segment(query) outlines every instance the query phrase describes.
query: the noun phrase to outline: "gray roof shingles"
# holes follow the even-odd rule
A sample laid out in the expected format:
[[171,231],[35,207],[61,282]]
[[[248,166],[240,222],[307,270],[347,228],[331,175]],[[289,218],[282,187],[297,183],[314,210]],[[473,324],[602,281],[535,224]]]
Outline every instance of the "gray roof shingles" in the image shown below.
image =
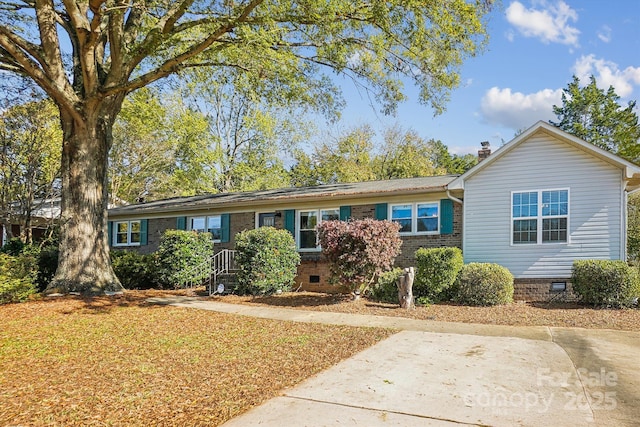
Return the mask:
[[351,196],[367,197],[392,193],[396,194],[418,192],[434,192],[446,190],[446,186],[458,175],[443,175],[428,177],[398,179],[352,183],[329,184],[310,187],[301,187],[243,192],[208,194],[186,197],[178,197],[118,207],[109,210],[109,215],[116,216],[131,214],[190,211],[194,210],[218,207],[225,205],[226,207],[278,202],[283,203],[309,199],[320,199],[328,197],[336,197],[347,198]]

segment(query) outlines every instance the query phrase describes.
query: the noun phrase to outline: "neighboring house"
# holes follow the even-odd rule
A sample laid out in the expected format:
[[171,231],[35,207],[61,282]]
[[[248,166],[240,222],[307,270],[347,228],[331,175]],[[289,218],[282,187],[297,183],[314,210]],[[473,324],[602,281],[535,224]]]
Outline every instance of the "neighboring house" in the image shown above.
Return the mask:
[[640,188],[640,167],[574,137],[544,122],[539,122],[490,156],[486,145],[479,153],[483,161],[462,176],[441,176],[285,189],[176,198],[122,207],[109,210],[110,242],[114,248],[133,249],[146,253],[156,251],[163,231],[171,228],[210,231],[218,249],[233,249],[233,238],[237,232],[267,225],[290,230],[303,259],[296,280],[303,289],[323,291],[330,290],[327,267],[316,244],[314,227],[319,222],[330,219],[369,218],[394,220],[401,224],[402,252],[396,263],[400,266],[414,265],[414,251],[420,247],[458,246],[462,248],[466,262],[495,262],[508,268],[516,278],[516,299],[543,299],[549,297],[552,284],[557,287],[569,281],[573,259],[626,259],[626,198],[628,193]]
[[[45,236],[48,228],[58,220],[61,211],[60,206],[60,198],[52,198],[48,199],[34,200],[33,207],[31,214],[31,226],[32,240],[37,241],[42,240]],[[21,223],[18,212],[14,212],[10,217],[8,226],[11,226],[11,235],[14,237],[20,237],[23,232]],[[5,244],[8,240],[9,233],[5,230],[5,226],[0,223],[0,246]],[[15,211],[18,211],[18,205],[15,203]]]

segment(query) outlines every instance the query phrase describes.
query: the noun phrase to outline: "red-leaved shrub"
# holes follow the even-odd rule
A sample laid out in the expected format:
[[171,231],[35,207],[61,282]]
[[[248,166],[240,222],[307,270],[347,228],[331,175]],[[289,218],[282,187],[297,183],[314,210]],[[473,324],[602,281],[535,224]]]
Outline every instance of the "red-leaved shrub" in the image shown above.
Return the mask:
[[328,261],[333,282],[348,286],[352,292],[364,292],[370,284],[374,282],[379,274],[392,268],[395,258],[399,254],[402,241],[399,236],[400,225],[396,222],[366,219],[362,220],[336,221],[327,221],[320,223],[317,227],[317,233],[322,252]]

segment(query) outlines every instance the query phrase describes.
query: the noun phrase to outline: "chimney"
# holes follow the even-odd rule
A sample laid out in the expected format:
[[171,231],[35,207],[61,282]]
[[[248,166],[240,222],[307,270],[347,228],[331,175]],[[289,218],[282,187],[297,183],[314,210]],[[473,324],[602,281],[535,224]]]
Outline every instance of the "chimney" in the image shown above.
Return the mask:
[[491,153],[490,143],[488,141],[485,141],[481,142],[482,149],[478,150],[478,162],[480,162],[489,157]]

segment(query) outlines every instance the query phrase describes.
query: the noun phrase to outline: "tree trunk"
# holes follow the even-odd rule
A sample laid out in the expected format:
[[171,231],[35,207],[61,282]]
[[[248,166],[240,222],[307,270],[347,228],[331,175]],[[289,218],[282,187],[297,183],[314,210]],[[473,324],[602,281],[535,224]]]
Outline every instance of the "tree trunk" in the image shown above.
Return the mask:
[[412,290],[415,275],[413,267],[409,267],[404,269],[403,275],[398,278],[398,293],[399,303],[401,307],[407,309],[411,309],[415,308],[414,300]]
[[59,258],[56,274],[47,288],[45,293],[58,293],[79,292],[83,294],[101,294],[106,291],[119,292],[124,290],[111,266],[107,232],[107,176],[108,154],[111,143],[112,125],[120,104],[104,104],[85,107],[82,121],[74,120],[70,115],[61,110],[61,122],[64,135],[62,158],[62,191],[60,229]]

